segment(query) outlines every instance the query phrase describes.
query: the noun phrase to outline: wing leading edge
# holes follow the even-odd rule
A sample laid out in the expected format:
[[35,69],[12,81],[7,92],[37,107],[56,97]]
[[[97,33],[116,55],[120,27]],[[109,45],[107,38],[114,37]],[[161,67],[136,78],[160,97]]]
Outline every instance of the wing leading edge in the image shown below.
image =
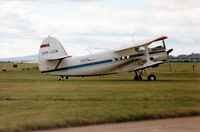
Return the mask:
[[135,48],[143,46],[147,46],[151,44],[152,43],[163,40],[169,38],[166,36],[162,36],[160,37],[155,39],[151,41],[141,44],[136,45],[132,45],[128,47],[117,49],[113,51],[118,52],[119,52],[132,49],[133,48]]

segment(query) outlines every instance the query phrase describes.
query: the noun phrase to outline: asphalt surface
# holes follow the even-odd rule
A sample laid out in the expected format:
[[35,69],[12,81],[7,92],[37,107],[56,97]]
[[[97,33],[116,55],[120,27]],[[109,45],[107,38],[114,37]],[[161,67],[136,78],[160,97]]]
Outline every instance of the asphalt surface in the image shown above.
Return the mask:
[[167,119],[155,120],[141,121],[133,122],[121,123],[111,124],[95,125],[79,127],[65,128],[51,130],[35,131],[33,132],[200,132],[200,116],[196,117],[191,117],[179,118]]

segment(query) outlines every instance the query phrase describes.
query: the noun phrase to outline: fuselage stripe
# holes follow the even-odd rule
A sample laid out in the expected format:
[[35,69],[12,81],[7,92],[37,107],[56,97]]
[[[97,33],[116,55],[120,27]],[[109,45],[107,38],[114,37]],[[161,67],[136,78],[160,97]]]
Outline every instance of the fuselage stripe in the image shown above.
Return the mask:
[[61,68],[49,70],[43,71],[40,72],[42,73],[55,72],[55,71],[68,70],[75,69],[84,67],[96,65],[108,63],[112,62],[112,59],[107,59],[109,60],[106,60],[95,62],[83,64],[71,66]]
[[[108,63],[112,62],[112,59],[107,59],[109,60],[97,61],[99,62],[94,62],[83,64],[70,66],[56,69],[49,70],[43,71],[40,72],[42,73],[46,73],[58,71],[67,70],[75,69],[85,67],[97,65],[102,64]],[[133,58],[141,56],[144,56],[144,53],[142,53],[138,54],[130,55],[132,59]],[[164,52],[166,51],[161,51],[163,50],[159,51],[152,51],[148,53],[150,54],[154,54]]]

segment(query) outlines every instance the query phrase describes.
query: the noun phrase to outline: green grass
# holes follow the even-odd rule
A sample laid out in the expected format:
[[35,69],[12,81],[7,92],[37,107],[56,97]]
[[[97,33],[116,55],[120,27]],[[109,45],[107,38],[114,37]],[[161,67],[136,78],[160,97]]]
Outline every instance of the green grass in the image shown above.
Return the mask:
[[[7,62],[3,63],[5,62],[0,62],[0,72],[5,69],[7,71],[14,71],[23,70],[27,70],[28,67],[29,69],[31,68],[35,68],[39,65],[37,64],[30,64],[24,63],[26,64],[20,63],[5,63]],[[18,67],[17,68],[13,68],[13,64],[17,64]]]
[[[12,132],[65,127],[82,125],[119,122],[163,118],[200,115],[200,63],[176,63],[172,63],[172,72],[169,71],[168,64],[164,64],[159,67],[154,69],[150,69],[157,77],[158,81],[152,82],[146,81],[132,81],[134,74],[132,73],[127,73],[112,75],[101,77],[71,78],[67,81],[61,82],[57,81],[59,77],[42,75],[36,70],[19,70],[22,68],[34,67],[36,65],[24,64],[17,70],[12,69],[12,64],[7,64],[1,65],[2,69],[7,68],[7,72],[0,72],[0,131],[5,132]],[[196,68],[194,72],[192,69],[192,65],[195,64]]]

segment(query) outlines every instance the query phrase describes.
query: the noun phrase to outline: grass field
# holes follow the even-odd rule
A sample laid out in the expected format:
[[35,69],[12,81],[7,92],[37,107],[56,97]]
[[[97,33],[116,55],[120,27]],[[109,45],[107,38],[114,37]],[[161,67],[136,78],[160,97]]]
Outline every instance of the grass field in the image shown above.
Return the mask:
[[[12,64],[0,63],[0,71],[7,68],[7,72],[0,72],[0,132],[13,132],[64,127],[93,124],[129,121],[175,117],[200,115],[200,63],[171,63],[172,69],[171,73],[167,63],[155,69],[150,69],[157,77],[158,80],[153,82],[145,81],[132,81],[134,73],[127,73],[112,75],[101,77],[75,78],[71,78],[67,81],[61,82],[58,81],[58,77],[42,75],[36,70],[22,70],[20,69],[34,67],[37,65],[25,64],[20,64],[17,69],[12,69]],[[195,71],[192,70],[192,65],[196,64]]]

